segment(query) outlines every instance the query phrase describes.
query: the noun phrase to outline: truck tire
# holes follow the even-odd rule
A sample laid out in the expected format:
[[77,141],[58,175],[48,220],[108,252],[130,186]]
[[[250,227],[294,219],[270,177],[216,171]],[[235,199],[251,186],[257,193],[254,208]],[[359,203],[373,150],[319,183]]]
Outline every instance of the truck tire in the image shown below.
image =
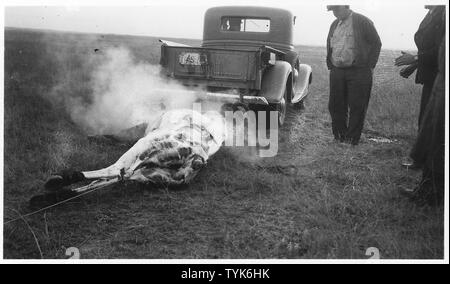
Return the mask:
[[305,97],[301,100],[298,102],[293,104],[294,108],[298,110],[304,110],[305,108],[305,102],[307,98],[307,96]]
[[294,108],[300,110],[304,110],[305,108],[304,100],[306,99],[302,99],[302,100],[294,104]]
[[254,109],[256,111],[264,111],[266,114],[266,129],[270,129],[274,127],[271,125],[271,121],[270,118],[271,112],[276,111],[278,112],[278,116],[277,121],[278,127],[281,127],[285,122],[286,115],[287,111],[288,102],[287,101],[288,93],[287,86],[284,91],[284,94],[279,103],[274,103],[262,109],[261,108],[256,106]]
[[284,94],[282,98],[278,104],[276,105],[276,109],[278,112],[278,126],[282,126],[285,122],[287,110],[288,102],[288,90],[286,85],[284,92]]

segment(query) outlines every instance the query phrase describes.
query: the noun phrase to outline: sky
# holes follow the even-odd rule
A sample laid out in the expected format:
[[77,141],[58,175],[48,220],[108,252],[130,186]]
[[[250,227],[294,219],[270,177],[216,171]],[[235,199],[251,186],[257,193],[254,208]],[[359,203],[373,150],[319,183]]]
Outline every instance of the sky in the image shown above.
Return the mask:
[[65,6],[61,6],[61,2],[55,1],[6,1],[4,8],[4,23],[6,27],[15,27],[97,33],[105,33],[139,35],[201,39],[203,30],[203,15],[207,9],[214,6],[233,5],[245,5],[275,7],[289,9],[297,18],[294,33],[294,40],[295,44],[324,46],[330,24],[334,19],[333,13],[326,10],[326,4],[349,4],[351,9],[368,17],[373,21],[383,42],[383,48],[396,49],[415,49],[413,38],[414,34],[427,11],[423,6],[427,4],[442,4],[446,2],[437,0],[357,0],[348,1],[310,0],[261,0],[246,0],[242,1],[228,0],[197,0],[183,1],[179,0],[141,1],[130,0],[126,1],[64,1]]

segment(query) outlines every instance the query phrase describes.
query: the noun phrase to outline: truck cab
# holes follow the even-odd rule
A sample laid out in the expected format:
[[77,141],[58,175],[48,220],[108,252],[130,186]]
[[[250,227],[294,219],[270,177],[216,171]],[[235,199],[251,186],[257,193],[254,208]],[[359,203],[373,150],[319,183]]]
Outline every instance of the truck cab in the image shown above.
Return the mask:
[[260,7],[227,6],[210,8],[206,11],[204,19],[203,39],[200,47],[194,47],[162,40],[160,63],[166,76],[173,78],[189,86],[201,86],[205,88],[204,98],[219,100],[247,106],[258,106],[268,110],[278,110],[278,121],[281,126],[285,120],[287,105],[292,104],[301,105],[308,92],[308,88],[312,77],[311,67],[305,64],[301,64],[293,43],[293,34],[296,17],[290,12],[283,9]]

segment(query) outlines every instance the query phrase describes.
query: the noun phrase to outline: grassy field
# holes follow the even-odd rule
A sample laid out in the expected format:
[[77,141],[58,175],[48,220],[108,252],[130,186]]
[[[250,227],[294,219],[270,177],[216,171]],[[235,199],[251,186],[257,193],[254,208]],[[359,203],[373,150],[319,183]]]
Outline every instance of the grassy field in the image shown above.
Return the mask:
[[[324,63],[325,51],[323,47],[297,46],[302,60],[313,67],[314,77],[305,111],[289,110],[287,125],[281,129],[279,154],[273,158],[256,158],[250,149],[224,147],[211,159],[209,164],[187,188],[177,190],[148,188],[138,184],[126,183],[95,192],[71,202],[27,218],[28,225],[21,220],[4,225],[4,258],[66,258],[65,251],[67,247],[79,247],[82,258],[347,258],[352,259],[367,258],[365,252],[368,247],[378,247],[382,258],[434,259],[443,257],[443,208],[419,207],[400,196],[398,188],[415,186],[421,174],[404,170],[398,165],[408,152],[415,137],[420,88],[412,81],[400,78],[392,62],[398,51],[383,50],[375,75],[375,81],[362,143],[356,147],[333,143],[330,119],[327,109],[328,91],[328,72]],[[156,64],[159,60],[159,45],[156,38],[107,35],[88,35],[24,30],[7,28],[5,32],[4,217],[6,222],[28,212],[27,203],[30,197],[43,192],[42,186],[50,173],[69,167],[84,170],[97,169],[110,164],[129,148],[119,145],[95,143],[88,140],[85,131],[73,121],[66,107],[66,99],[77,99],[89,103],[93,91],[90,87],[90,73],[97,64],[95,52],[110,47],[125,46],[138,60]],[[393,143],[374,143],[369,137],[384,137],[393,139]],[[183,41],[192,44],[199,41]]]

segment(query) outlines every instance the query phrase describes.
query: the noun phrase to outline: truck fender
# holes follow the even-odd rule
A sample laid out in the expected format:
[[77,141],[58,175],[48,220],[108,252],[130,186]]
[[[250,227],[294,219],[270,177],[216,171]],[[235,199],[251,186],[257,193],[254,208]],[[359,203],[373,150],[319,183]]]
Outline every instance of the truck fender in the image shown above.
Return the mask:
[[293,79],[290,76],[292,68],[288,62],[282,61],[276,61],[274,65],[267,68],[264,73],[262,78],[261,89],[259,95],[266,98],[269,103],[276,103],[280,102],[281,98],[283,97],[286,86],[289,78]]
[[308,95],[309,85],[311,84],[312,78],[312,67],[306,64],[300,64],[299,68],[299,72],[295,72],[295,80],[296,84],[294,90],[295,90],[295,94],[292,98],[292,103],[296,103],[300,101]]

